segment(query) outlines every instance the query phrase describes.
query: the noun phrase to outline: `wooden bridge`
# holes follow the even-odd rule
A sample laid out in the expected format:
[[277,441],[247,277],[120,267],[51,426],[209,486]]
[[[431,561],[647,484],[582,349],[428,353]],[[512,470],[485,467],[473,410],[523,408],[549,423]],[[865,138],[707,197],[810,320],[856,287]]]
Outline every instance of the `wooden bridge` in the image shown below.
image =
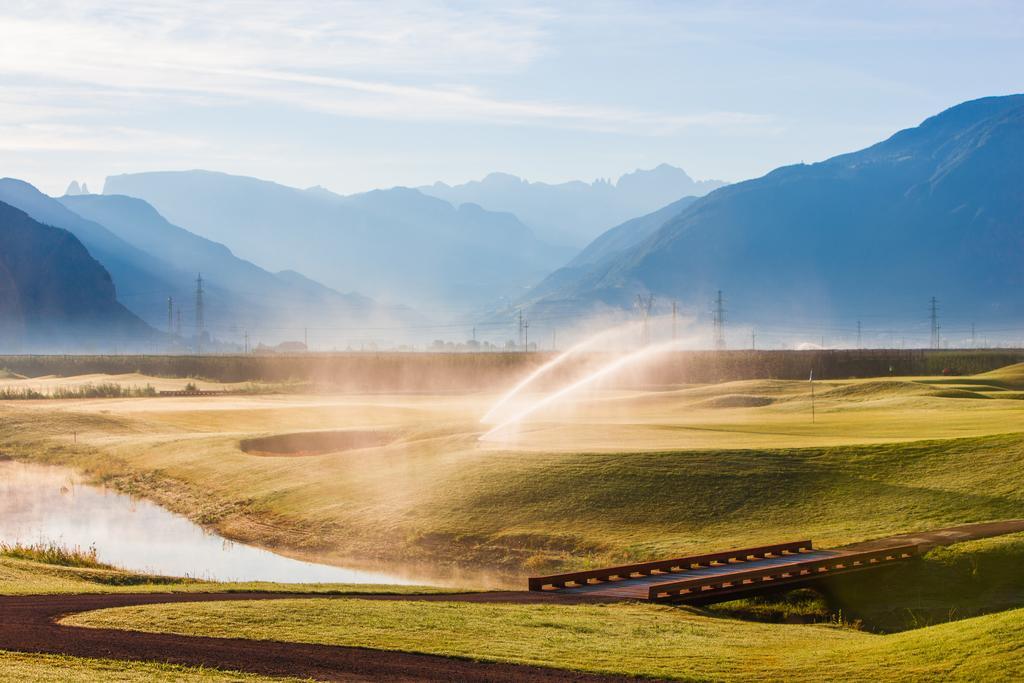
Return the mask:
[[904,544],[878,549],[814,549],[810,540],[800,541],[583,571],[529,578],[530,591],[551,591],[600,597],[668,602],[708,603],[728,600],[781,587],[794,586],[837,575],[894,565],[918,556],[918,544]]

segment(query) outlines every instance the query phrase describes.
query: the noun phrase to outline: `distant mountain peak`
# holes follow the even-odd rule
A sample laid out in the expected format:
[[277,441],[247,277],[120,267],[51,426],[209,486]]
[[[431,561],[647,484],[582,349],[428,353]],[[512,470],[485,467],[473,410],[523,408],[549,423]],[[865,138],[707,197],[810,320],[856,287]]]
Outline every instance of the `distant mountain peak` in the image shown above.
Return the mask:
[[[674,180],[684,183],[692,183],[696,182],[686,171],[681,168],[666,163],[662,163],[652,169],[639,169],[622,175],[615,184],[618,187],[649,179]],[[723,181],[710,181],[723,184]]]
[[452,186],[439,182],[419,190],[457,205],[472,202],[488,210],[513,213],[542,239],[551,242],[582,246],[610,227],[636,217],[648,214],[685,196],[702,196],[726,183],[716,180],[696,181],[682,169],[663,162],[652,169],[639,169],[622,175],[617,180],[601,177],[589,182],[577,180],[555,183],[527,180],[506,172],[492,172],[480,179]]
[[86,182],[83,181],[80,185],[76,180],[72,180],[69,185],[65,193],[66,196],[90,195],[91,193]]

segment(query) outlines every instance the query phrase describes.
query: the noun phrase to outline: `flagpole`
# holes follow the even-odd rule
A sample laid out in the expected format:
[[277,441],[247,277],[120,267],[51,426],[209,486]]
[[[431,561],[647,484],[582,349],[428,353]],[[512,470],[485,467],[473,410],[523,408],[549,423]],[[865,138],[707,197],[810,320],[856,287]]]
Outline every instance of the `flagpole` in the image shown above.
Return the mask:
[[811,393],[812,417],[812,424],[815,423],[815,400],[814,387],[813,380],[814,382],[813,372],[813,368],[810,373],[810,378],[809,378]]

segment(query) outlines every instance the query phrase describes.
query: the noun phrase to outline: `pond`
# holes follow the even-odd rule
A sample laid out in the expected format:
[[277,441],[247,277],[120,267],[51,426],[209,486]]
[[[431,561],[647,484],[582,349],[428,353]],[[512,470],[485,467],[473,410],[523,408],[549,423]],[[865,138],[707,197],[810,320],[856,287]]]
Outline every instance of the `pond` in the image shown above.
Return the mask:
[[52,543],[70,548],[95,548],[100,561],[133,571],[223,581],[265,581],[289,583],[312,583],[411,584],[417,582],[387,574],[295,560],[261,549],[227,540],[149,501],[141,500],[104,488],[86,484],[78,474],[68,468],[0,460],[0,543],[16,544]]

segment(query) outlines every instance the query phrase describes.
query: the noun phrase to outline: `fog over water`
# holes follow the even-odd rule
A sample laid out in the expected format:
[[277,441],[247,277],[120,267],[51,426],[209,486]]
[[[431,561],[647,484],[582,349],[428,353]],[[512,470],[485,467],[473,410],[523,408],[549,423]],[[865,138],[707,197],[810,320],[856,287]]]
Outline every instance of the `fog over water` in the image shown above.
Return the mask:
[[412,584],[417,582],[391,575],[299,561],[257,548],[233,542],[206,531],[183,517],[172,513],[151,502],[140,500],[106,489],[85,484],[75,472],[66,468],[0,460],[0,543],[11,544],[53,543],[70,548],[95,546],[99,561],[134,571],[226,581],[266,581],[292,583]]

